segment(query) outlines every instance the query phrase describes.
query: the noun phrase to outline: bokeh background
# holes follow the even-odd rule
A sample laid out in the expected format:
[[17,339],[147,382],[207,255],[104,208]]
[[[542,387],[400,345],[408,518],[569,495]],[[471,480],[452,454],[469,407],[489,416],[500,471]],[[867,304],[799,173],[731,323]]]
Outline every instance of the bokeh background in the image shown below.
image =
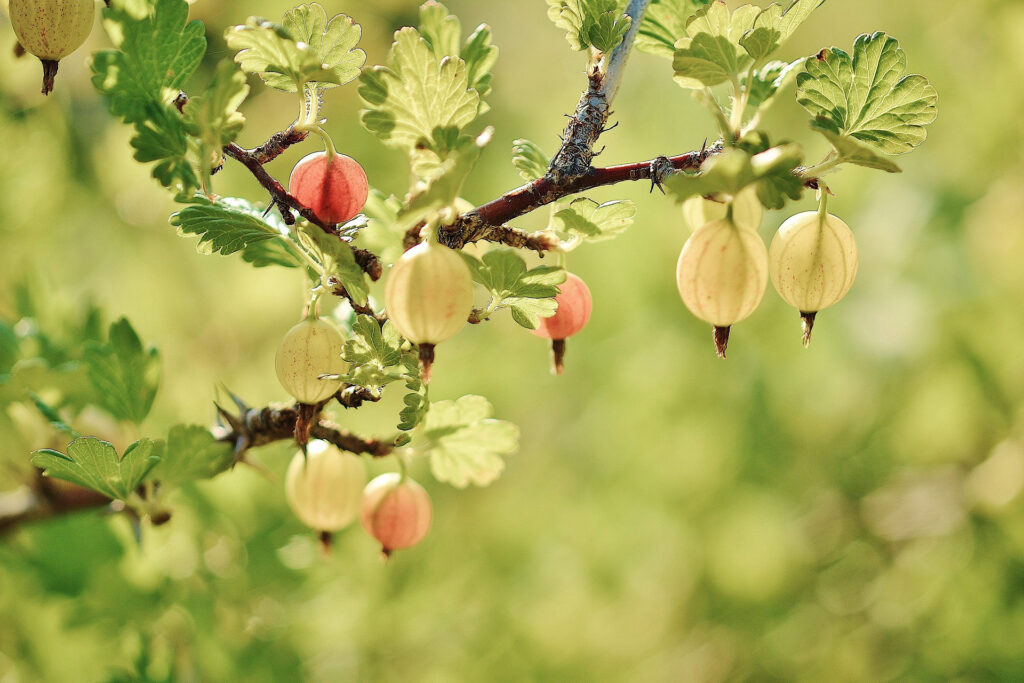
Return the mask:
[[[921,149],[902,160],[902,176],[850,168],[835,177],[832,209],[855,229],[862,268],[848,299],[820,316],[810,351],[800,347],[798,317],[770,289],[757,313],[735,328],[727,362],[715,359],[708,329],[685,311],[674,288],[674,262],[687,233],[678,208],[641,184],[615,186],[592,196],[637,201],[639,220],[623,237],[572,253],[568,264],[590,284],[596,304],[590,326],[570,343],[566,376],[550,376],[546,346],[505,319],[465,331],[441,349],[433,397],[481,393],[522,429],[522,448],[493,487],[459,491],[437,483],[418,465],[435,503],[436,521],[426,541],[385,564],[361,529],[342,533],[329,559],[286,508],[280,477],[292,451],[284,444],[259,453],[271,476],[245,468],[179,492],[173,522],[135,540],[127,519],[87,513],[27,526],[0,538],[0,680],[407,681],[1024,681],[1024,352],[1024,134],[1024,4],[1016,0],[832,1],[819,10],[782,51],[789,59],[834,44],[849,50],[857,34],[882,29],[902,40],[912,72],[925,73],[939,90],[939,117]],[[209,423],[218,382],[257,404],[285,399],[272,370],[274,347],[300,311],[303,284],[293,271],[248,268],[240,259],[200,255],[166,223],[174,205],[130,156],[129,131],[110,117],[88,80],[87,53],[108,44],[99,26],[87,46],[63,62],[53,97],[38,96],[39,64],[12,56],[14,37],[4,18],[0,39],[0,314],[10,320],[21,291],[33,292],[43,324],[60,327],[95,300],[111,319],[124,315],[163,353],[164,382],[145,432],[157,435],[179,421]],[[510,163],[511,140],[527,136],[551,153],[582,86],[584,64],[545,17],[545,2],[448,1],[467,29],[487,21],[501,50],[487,122],[497,134],[463,194],[482,202],[521,182]],[[715,134],[711,120],[672,80],[667,60],[633,55],[600,163],[620,163],[690,150]],[[402,156],[379,145],[358,123],[359,99],[354,84],[328,93],[329,128],[340,148],[363,162],[374,186],[403,193],[408,176]],[[362,23],[369,65],[384,61],[393,29],[416,21],[415,0],[328,3]],[[191,11],[207,24],[211,50],[202,75],[228,54],[219,35],[251,14],[278,17],[290,6],[281,0],[197,0]],[[31,449],[53,444],[54,437],[24,414],[0,416],[0,491],[17,488]],[[255,84],[242,144],[256,145],[294,117],[293,99]],[[766,118],[773,135],[803,142],[812,160],[826,152],[790,94]],[[339,416],[347,427],[372,434],[392,432],[401,392],[383,403]],[[229,165],[217,190],[262,199],[252,178]],[[812,196],[764,220],[766,239],[788,214],[814,206]],[[270,165],[281,178],[311,143]],[[540,228],[547,215],[541,212],[518,225]]]

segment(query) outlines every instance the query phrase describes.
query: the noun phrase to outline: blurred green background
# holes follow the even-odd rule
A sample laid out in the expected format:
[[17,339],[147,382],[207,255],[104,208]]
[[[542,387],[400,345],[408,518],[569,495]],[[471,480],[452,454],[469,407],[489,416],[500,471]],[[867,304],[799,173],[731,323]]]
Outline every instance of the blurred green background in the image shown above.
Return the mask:
[[[924,73],[939,90],[939,117],[920,150],[902,160],[902,176],[849,168],[835,177],[832,210],[852,226],[860,244],[861,274],[846,301],[820,315],[810,351],[800,347],[798,317],[770,290],[757,313],[734,329],[728,361],[715,359],[708,328],[685,311],[675,291],[674,264],[687,233],[677,208],[641,183],[605,189],[595,199],[630,198],[641,207],[637,223],[621,238],[573,253],[568,265],[588,282],[596,299],[591,324],[570,345],[566,376],[550,376],[546,346],[505,319],[466,331],[440,349],[432,398],[481,393],[522,429],[522,448],[491,488],[456,491],[418,471],[435,502],[435,523],[425,542],[383,564],[372,541],[356,528],[340,535],[329,559],[286,508],[280,479],[292,449],[282,445],[259,452],[272,477],[245,468],[178,493],[172,524],[145,529],[139,546],[126,519],[87,513],[29,526],[0,538],[0,681],[204,680],[417,681],[1024,681],[1024,352],[1024,116],[1024,4],[1018,1],[831,2],[819,10],[782,51],[788,59],[834,44],[849,50],[857,34],[881,29],[901,39],[912,72]],[[164,381],[147,428],[157,435],[176,421],[211,422],[214,386],[222,382],[256,405],[285,398],[272,371],[274,347],[300,311],[303,284],[293,271],[251,268],[239,259],[200,255],[166,223],[173,203],[130,156],[128,129],[112,119],[88,81],[87,54],[108,44],[101,31],[62,65],[53,97],[38,95],[39,63],[11,55],[15,38],[4,20],[0,44],[0,316],[14,315],[16,282],[28,282],[51,325],[60,325],[93,299],[113,318],[125,315],[163,354]],[[545,2],[448,1],[467,29],[487,21],[501,50],[487,122],[497,134],[463,194],[478,203],[520,183],[508,153],[513,139],[527,136],[551,153],[582,86],[584,64],[547,20]],[[711,120],[672,80],[667,60],[635,53],[617,101],[602,165],[689,151],[715,135]],[[392,193],[406,190],[405,161],[360,128],[355,85],[328,92],[329,128],[340,148],[364,164],[373,185]],[[394,28],[416,22],[415,0],[342,1],[327,5],[361,22],[369,65],[383,62]],[[0,491],[17,487],[32,448],[61,444],[24,414],[0,418]],[[191,11],[207,24],[211,48],[206,71],[227,54],[222,29],[254,13],[277,18],[290,6],[278,0],[197,0]],[[294,118],[294,99],[255,84],[242,144],[256,145]],[[766,117],[775,137],[801,141],[813,161],[826,152],[791,95]],[[370,434],[391,433],[402,395],[394,391],[382,404],[337,416],[346,427]],[[236,164],[217,177],[217,191],[262,199],[258,186]],[[788,214],[814,207],[811,195],[763,224],[766,239]],[[312,142],[269,166],[282,179]],[[540,228],[547,212],[518,223]]]

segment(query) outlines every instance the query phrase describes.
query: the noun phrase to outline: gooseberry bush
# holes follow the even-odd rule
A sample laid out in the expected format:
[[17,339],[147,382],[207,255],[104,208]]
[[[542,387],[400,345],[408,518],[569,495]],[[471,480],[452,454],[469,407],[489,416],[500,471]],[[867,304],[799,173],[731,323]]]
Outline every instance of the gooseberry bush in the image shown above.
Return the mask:
[[[507,311],[518,325],[551,342],[556,373],[564,372],[567,340],[583,331],[594,305],[587,283],[565,269],[573,251],[621,235],[639,215],[630,201],[596,202],[586,194],[597,187],[642,180],[680,206],[680,221],[693,230],[679,257],[676,280],[683,304],[712,327],[716,353],[724,357],[732,328],[758,308],[769,282],[801,317],[806,345],[817,313],[843,299],[858,272],[853,230],[827,210],[837,171],[851,164],[895,174],[901,170],[891,158],[920,146],[936,113],[936,92],[924,77],[907,73],[907,59],[896,39],[883,33],[858,36],[849,51],[834,47],[789,62],[776,59],[781,47],[825,0],[735,6],[713,0],[548,0],[550,18],[587,65],[585,89],[552,157],[528,139],[515,141],[511,161],[526,183],[496,198],[464,198],[462,187],[489,146],[492,130],[482,124],[498,51],[485,24],[465,36],[460,21],[434,0],[420,6],[418,26],[398,29],[385,64],[366,66],[356,19],[303,3],[275,19],[250,18],[223,33],[230,52],[204,87],[191,79],[207,52],[204,26],[191,20],[186,0],[114,0],[102,13],[112,47],[91,55],[92,81],[113,114],[133,129],[133,155],[181,205],[169,222],[203,254],[240,257],[255,268],[290,268],[306,288],[293,320],[281,320],[276,374],[292,402],[257,408],[229,392],[231,406],[217,404],[217,426],[185,425],[117,448],[112,434],[80,432],[81,416],[95,410],[135,432],[150,410],[159,382],[159,358],[123,319],[104,331],[92,311],[63,345],[39,327],[3,325],[1,404],[24,403],[70,438],[66,449],[36,451],[27,485],[39,493],[2,526],[85,507],[107,506],[158,525],[172,519],[168,495],[179,485],[225,473],[267,444],[288,440],[297,444],[283,493],[298,518],[329,542],[330,536],[359,520],[387,553],[417,544],[429,530],[432,510],[428,492],[406,474],[410,459],[425,458],[436,481],[458,487],[489,485],[518,446],[518,428],[497,418],[484,396],[440,397],[430,394],[431,373],[454,371],[455,358],[433,367],[443,342]],[[595,145],[608,129],[612,103],[633,48],[666,58],[666,79],[687,90],[710,113],[709,141],[702,149],[611,167],[594,167]],[[51,85],[57,62],[82,44],[92,1],[10,0],[12,23],[24,48],[42,60]],[[405,195],[386,195],[330,137],[327,105],[332,97],[360,97],[362,125],[385,146],[402,151],[408,160],[411,181]],[[236,143],[247,122],[240,109],[255,84],[295,98],[299,114],[255,149]],[[810,116],[809,149],[828,149],[821,160],[809,160],[801,143],[777,140],[761,126],[764,112],[791,90]],[[364,438],[334,423],[340,409],[367,408],[393,390],[405,391],[394,434]],[[216,190],[219,169],[237,162],[263,187],[256,197],[226,197]],[[783,210],[815,191],[817,210],[800,211],[784,222],[768,248],[760,229],[765,212]],[[310,148],[283,185],[267,164],[297,144]],[[546,229],[529,232],[510,223],[543,207],[551,213]],[[392,458],[396,470],[368,482],[362,457]]]

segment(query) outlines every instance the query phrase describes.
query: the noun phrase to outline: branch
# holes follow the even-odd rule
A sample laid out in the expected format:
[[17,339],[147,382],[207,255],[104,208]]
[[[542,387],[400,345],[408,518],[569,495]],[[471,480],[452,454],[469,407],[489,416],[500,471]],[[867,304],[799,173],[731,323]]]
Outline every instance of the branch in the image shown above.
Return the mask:
[[631,0],[624,13],[631,19],[630,27],[620,44],[591,69],[588,75],[588,88],[582,95],[575,111],[564,131],[562,145],[551,161],[546,176],[559,186],[588,173],[594,156],[593,148],[605,128],[610,112],[610,107],[620,84],[628,57],[650,0]]
[[624,182],[649,180],[657,184],[670,171],[697,170],[707,157],[720,151],[719,145],[705,150],[691,152],[671,157],[659,157],[647,161],[602,168],[590,168],[583,174],[567,182],[559,183],[550,174],[510,191],[498,198],[460,216],[452,225],[440,228],[439,240],[451,248],[461,248],[469,243],[481,240],[500,242],[512,246],[537,250],[552,250],[558,243],[545,233],[528,233],[501,225],[562,198],[600,187]]

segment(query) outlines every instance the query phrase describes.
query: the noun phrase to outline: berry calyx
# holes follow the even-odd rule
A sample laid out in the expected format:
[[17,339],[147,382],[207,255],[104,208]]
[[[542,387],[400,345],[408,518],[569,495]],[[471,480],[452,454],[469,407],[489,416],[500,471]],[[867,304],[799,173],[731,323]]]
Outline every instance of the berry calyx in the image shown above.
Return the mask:
[[714,338],[718,356],[724,358],[732,325],[746,318],[756,309],[762,298],[767,285],[767,250],[759,235],[753,230],[740,227],[727,218],[706,224],[693,233],[683,247],[677,266],[677,286],[683,302],[695,316],[714,326]]
[[380,475],[368,483],[364,490],[361,508],[361,521],[367,532],[381,543],[384,555],[389,556],[393,551],[410,547],[420,542],[428,532],[432,517],[432,508],[429,496],[422,486],[410,478],[394,472]]
[[289,181],[289,192],[301,203],[312,210],[322,221],[332,224],[347,222],[359,214],[366,202],[369,190],[368,179],[362,167],[352,158],[341,154],[330,156],[325,152],[317,152],[308,155],[299,161],[293,169]]
[[819,211],[809,211],[792,216],[782,224],[772,241],[769,253],[769,272],[774,286],[782,298],[800,311],[803,327],[803,341],[806,348],[809,344],[816,313],[842,299],[853,285],[858,269],[858,256],[854,235],[846,223],[834,215]]
[[[700,196],[694,196],[686,200],[682,206],[684,218],[693,231],[708,223],[725,218],[729,207],[727,202],[717,201]],[[762,221],[764,208],[757,196],[755,186],[748,186],[737,194],[731,199],[733,221],[736,225],[757,231]]]
[[592,310],[592,298],[589,289],[584,281],[573,273],[567,273],[565,282],[559,286],[560,293],[554,298],[557,305],[556,313],[548,318],[541,318],[537,328],[530,331],[534,335],[551,340],[554,359],[553,367],[556,374],[562,374],[564,368],[565,340],[581,331],[589,320]]
[[336,532],[351,524],[360,513],[362,492],[367,480],[364,464],[357,456],[343,452],[334,445],[324,441],[314,440],[309,443],[305,456],[300,450],[293,457],[287,471],[285,482],[286,497],[293,512],[302,523],[318,532]]
[[429,382],[434,353],[434,346],[452,337],[463,328],[473,308],[473,282],[469,267],[455,251],[432,240],[428,240],[407,251],[395,262],[385,287],[385,306],[388,316],[404,337],[420,346],[421,375],[424,382]]
[[320,378],[324,375],[341,375],[347,371],[348,366],[341,356],[344,346],[344,337],[333,325],[319,318],[304,320],[292,327],[285,335],[277,351],[275,364],[278,378],[283,388],[300,403],[314,405],[332,396],[341,386],[341,380],[337,378]]
[[22,47],[41,60],[44,72],[41,92],[46,96],[52,91],[59,61],[79,48],[88,37],[92,29],[95,11],[95,0],[10,0],[9,11],[12,26]]

